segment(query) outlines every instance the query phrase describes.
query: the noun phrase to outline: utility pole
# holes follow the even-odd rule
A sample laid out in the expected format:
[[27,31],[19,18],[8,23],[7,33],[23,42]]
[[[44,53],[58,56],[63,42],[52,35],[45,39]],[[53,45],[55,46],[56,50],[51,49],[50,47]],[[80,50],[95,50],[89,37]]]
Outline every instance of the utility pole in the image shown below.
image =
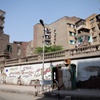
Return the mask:
[[43,32],[44,30],[43,39],[43,43],[42,41],[43,45],[43,49],[42,56],[43,54],[42,59],[42,90],[44,94],[44,53],[45,41],[45,28],[44,23],[42,19],[40,19],[40,22],[44,29]]

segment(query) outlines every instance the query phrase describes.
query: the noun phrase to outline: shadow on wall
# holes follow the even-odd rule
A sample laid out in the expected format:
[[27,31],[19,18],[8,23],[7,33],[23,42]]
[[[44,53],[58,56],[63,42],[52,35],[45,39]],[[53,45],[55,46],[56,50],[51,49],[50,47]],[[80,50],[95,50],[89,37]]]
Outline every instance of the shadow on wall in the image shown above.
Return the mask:
[[100,90],[100,58],[91,58],[93,59],[89,59],[79,60],[78,63],[78,79],[79,81],[77,83],[77,87],[80,88],[88,88],[93,89],[91,88],[95,89],[99,88]]
[[6,79],[7,75],[5,73],[1,73],[0,76],[0,83],[6,83]]

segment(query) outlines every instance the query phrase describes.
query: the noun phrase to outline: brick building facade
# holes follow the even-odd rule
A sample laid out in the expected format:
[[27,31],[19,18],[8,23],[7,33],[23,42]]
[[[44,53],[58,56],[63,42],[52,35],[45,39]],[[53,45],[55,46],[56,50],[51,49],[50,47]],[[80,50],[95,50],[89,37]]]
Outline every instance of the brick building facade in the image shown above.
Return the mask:
[[1,10],[0,11],[0,52],[4,51],[6,48],[6,46],[9,42],[9,35],[5,34],[4,33],[4,29],[3,31],[4,27],[4,26],[5,12]]
[[2,56],[2,53],[4,57],[5,56],[8,58],[12,58],[25,57],[26,55],[26,49],[28,42],[25,42],[15,41],[12,43],[9,42],[10,36],[6,34],[4,34],[4,29],[3,31],[4,27],[4,23],[5,15],[6,13],[4,11],[0,10],[0,56]]

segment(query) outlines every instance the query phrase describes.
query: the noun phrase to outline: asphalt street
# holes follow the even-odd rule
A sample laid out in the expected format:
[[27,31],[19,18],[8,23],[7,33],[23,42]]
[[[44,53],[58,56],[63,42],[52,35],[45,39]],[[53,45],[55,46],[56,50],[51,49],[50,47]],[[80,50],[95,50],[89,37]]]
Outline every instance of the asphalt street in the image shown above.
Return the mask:
[[[82,100],[100,100],[100,90],[98,89],[76,89],[74,90],[59,90],[61,91],[55,90],[47,92],[46,92],[43,94],[38,95],[41,97],[45,96],[48,97],[54,97],[55,99],[55,97],[59,99],[58,97],[60,97],[60,99],[65,98],[68,96],[71,96],[72,98],[86,98]],[[32,95],[33,98],[34,96],[34,87],[32,86],[24,86],[12,85],[4,84],[0,84],[0,91],[5,92],[14,93],[18,93],[28,95]],[[78,99],[80,100],[82,99]]]
[[58,98],[46,97],[48,96],[37,97],[39,96],[35,97],[32,95],[27,94],[17,93],[5,92],[1,92],[0,90],[0,100],[52,100],[50,99],[55,100]]

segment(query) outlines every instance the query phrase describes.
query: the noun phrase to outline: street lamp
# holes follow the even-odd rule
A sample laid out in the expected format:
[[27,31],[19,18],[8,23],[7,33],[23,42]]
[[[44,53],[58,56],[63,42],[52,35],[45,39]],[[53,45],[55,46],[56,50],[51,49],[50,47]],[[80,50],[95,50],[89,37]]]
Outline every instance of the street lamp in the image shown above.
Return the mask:
[[42,90],[44,93],[44,52],[45,40],[45,28],[44,23],[42,19],[40,19],[40,22],[44,29],[43,40],[43,52],[42,65]]

